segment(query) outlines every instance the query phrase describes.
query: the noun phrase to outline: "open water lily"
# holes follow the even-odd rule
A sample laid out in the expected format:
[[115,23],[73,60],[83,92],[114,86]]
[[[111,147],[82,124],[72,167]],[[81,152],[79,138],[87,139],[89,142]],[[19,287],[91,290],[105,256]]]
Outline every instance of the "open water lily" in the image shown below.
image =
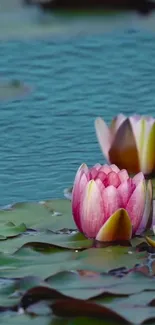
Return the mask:
[[137,174],[132,178],[129,177],[128,173],[125,169],[121,170],[115,165],[103,165],[97,164],[93,167],[89,169],[86,164],[82,164],[78,170],[75,179],[72,194],[72,209],[73,217],[79,231],[89,238],[95,238],[100,241],[106,241],[129,240],[133,235],[142,233],[146,228],[150,227],[150,221],[152,213],[152,186],[151,179],[146,183],[144,176],[141,172]]
[[108,162],[116,164],[119,168],[123,168],[127,169],[129,173],[136,173],[142,171],[146,175],[150,174],[155,172],[155,120],[151,117],[147,117],[136,115],[134,115],[128,118],[122,114],[119,114],[112,122],[111,126],[109,128],[102,118],[97,118],[95,122],[96,133],[102,151]]

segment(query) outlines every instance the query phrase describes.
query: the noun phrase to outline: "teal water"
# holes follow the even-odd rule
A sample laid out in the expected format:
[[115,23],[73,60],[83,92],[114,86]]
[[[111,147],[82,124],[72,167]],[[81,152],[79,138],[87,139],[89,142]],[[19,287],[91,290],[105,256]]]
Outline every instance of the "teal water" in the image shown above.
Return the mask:
[[96,139],[94,128],[94,120],[96,116],[102,116],[108,121],[119,112],[123,112],[127,114],[138,113],[155,115],[155,29],[154,16],[147,19],[142,19],[133,15],[113,18],[107,18],[99,17],[93,20],[89,17],[76,18],[46,17],[37,11],[21,8],[16,12],[8,8],[3,8],[0,21],[0,82],[13,79],[17,79],[29,85],[32,91],[23,98],[0,99],[0,194],[0,205],[6,204],[18,201],[39,200],[56,197],[63,197],[63,189],[72,184],[76,170],[81,163],[85,162],[91,165],[98,161],[102,162],[103,158]]

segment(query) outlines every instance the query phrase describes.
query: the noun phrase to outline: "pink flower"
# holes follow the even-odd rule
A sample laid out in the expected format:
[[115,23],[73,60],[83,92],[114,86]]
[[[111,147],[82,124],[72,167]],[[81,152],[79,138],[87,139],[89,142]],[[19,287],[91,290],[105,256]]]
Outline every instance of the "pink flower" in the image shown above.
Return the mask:
[[108,162],[116,164],[120,169],[124,168],[130,173],[136,173],[142,171],[146,176],[155,172],[155,119],[151,117],[147,117],[138,115],[134,115],[127,118],[124,114],[119,114],[112,122],[109,128],[103,119],[97,118],[95,122],[96,133],[102,151]]
[[86,164],[82,164],[78,170],[75,179],[72,194],[72,209],[73,217],[78,229],[88,238],[95,238],[102,241],[129,240],[133,234],[141,233],[149,226],[152,209],[152,185],[151,181],[145,182],[144,175],[140,172],[131,179],[125,169],[121,170],[115,165],[103,165],[97,164],[93,167],[89,169]]

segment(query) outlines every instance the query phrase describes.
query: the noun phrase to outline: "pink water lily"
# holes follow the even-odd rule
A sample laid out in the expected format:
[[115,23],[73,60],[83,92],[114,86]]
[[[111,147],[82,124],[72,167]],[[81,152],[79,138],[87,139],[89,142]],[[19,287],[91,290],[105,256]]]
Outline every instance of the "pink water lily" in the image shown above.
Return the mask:
[[131,179],[125,169],[121,170],[115,165],[103,165],[97,164],[93,167],[89,169],[86,164],[82,164],[78,170],[75,179],[72,194],[72,211],[74,220],[79,231],[89,238],[95,238],[102,241],[129,240],[133,234],[141,234],[150,224],[150,220],[152,209],[152,184],[150,179],[146,184],[144,175],[140,172]]
[[96,133],[102,151],[108,162],[116,164],[119,168],[123,168],[127,169],[131,173],[136,173],[142,171],[146,175],[148,175],[155,172],[155,119],[151,117],[147,117],[138,115],[134,115],[128,118],[124,114],[119,114],[112,122],[111,126],[109,128],[103,119],[97,118],[95,122]]

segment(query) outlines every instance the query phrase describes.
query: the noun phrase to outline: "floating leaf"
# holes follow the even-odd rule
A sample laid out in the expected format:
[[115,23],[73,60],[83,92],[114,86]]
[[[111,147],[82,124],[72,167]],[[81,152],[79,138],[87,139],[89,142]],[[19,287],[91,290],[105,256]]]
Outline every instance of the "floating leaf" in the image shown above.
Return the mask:
[[93,278],[89,275],[90,276],[82,276],[81,277],[80,272],[73,271],[75,272],[61,272],[54,275],[45,280],[47,281],[46,282],[51,285],[51,287],[56,289],[60,291],[60,292],[73,298],[88,299],[102,294],[105,292],[109,292],[107,289],[113,285],[121,285],[121,281],[115,277],[113,277],[107,274],[102,275],[98,274],[96,274]]
[[71,209],[71,203],[67,200],[49,200],[41,204],[37,203],[19,203],[12,205],[12,209],[6,210],[0,210],[0,222],[5,222],[10,221],[16,224],[22,222],[26,224],[27,228],[40,229],[48,229],[54,231],[59,230],[63,228],[76,229],[72,216]]
[[37,233],[34,233],[22,236],[16,238],[12,238],[11,241],[5,241],[1,242],[0,249],[2,251],[6,253],[13,253],[24,245],[28,245],[32,247],[39,244],[44,248],[44,246],[49,246],[53,247],[64,248],[74,250],[79,250],[91,247],[93,243],[92,240],[89,240],[85,238],[82,234],[78,233],[74,235],[56,234],[55,234],[51,232],[41,232]]
[[[154,318],[154,301],[155,287],[154,276],[155,262],[153,254],[148,256],[148,250],[144,245],[152,249],[147,243],[144,238],[139,236],[132,239],[130,246],[111,246],[98,248],[96,243],[78,232],[72,219],[71,204],[68,200],[49,200],[41,203],[20,203],[13,205],[10,210],[0,210],[0,321],[2,325],[22,324],[29,325],[34,324],[29,314],[42,324],[43,319],[47,325],[86,325],[82,322],[94,322],[93,325],[100,325],[100,317],[103,324],[109,325],[120,324],[121,320],[125,324],[134,322],[134,315],[138,307],[139,313],[135,319],[135,324],[140,324],[148,319]],[[14,317],[10,316],[11,322],[5,313],[13,313]],[[153,238],[151,232],[145,236]],[[26,308],[27,315],[22,316]],[[18,309],[18,321],[15,316]],[[135,305],[137,298],[139,305]],[[140,314],[140,309],[144,310]]]
[[14,237],[19,235],[26,231],[27,229],[24,223],[22,223],[16,226],[13,222],[8,222],[6,223],[0,223],[0,240],[2,240],[10,237]]
[[[0,321],[1,325],[39,325],[37,324],[46,325],[56,325],[51,321],[51,317],[43,316],[45,317],[33,317],[29,315],[21,314],[22,315],[15,313],[7,313],[9,314],[4,314],[0,315]],[[61,324],[64,325],[66,324]],[[54,318],[53,319],[54,321]]]
[[41,251],[41,247],[35,249],[39,250],[37,251],[29,247],[23,247],[12,256],[9,256],[5,254],[0,254],[0,276],[10,278],[19,278],[27,276],[37,276],[42,278],[42,280],[48,277],[53,274],[54,274],[63,270],[68,270],[72,269],[76,265],[75,261],[76,253],[73,251],[50,248],[50,253],[46,253],[46,248]]
[[102,272],[107,272],[118,267],[123,267],[125,266],[129,268],[132,268],[135,264],[143,262],[143,261],[146,256],[146,252],[142,252],[138,253],[131,250],[130,248],[117,246],[116,247],[110,246],[112,247],[100,248],[91,248],[77,254],[77,256],[76,260],[78,261],[79,269],[89,270],[93,271]]
[[137,293],[146,290],[155,290],[155,286],[154,279],[145,277],[143,274],[136,273],[132,273],[127,275],[123,278],[117,278],[113,276],[106,274],[100,275],[92,279],[89,277],[80,277],[77,273],[66,272],[54,275],[46,280],[49,285],[50,283],[52,287],[60,291],[60,292],[73,298],[90,299],[94,297],[101,296],[106,294],[115,295],[129,295]]
[[[57,316],[66,317],[73,317],[84,316],[100,318],[106,319],[106,321],[111,320],[119,321],[119,324],[125,324],[125,319],[120,315],[116,312],[114,312],[110,309],[104,306],[101,306],[91,302],[87,302],[79,299],[70,299],[66,300],[62,299],[52,304],[52,309],[53,313]],[[127,325],[129,323],[127,322],[126,322]]]

